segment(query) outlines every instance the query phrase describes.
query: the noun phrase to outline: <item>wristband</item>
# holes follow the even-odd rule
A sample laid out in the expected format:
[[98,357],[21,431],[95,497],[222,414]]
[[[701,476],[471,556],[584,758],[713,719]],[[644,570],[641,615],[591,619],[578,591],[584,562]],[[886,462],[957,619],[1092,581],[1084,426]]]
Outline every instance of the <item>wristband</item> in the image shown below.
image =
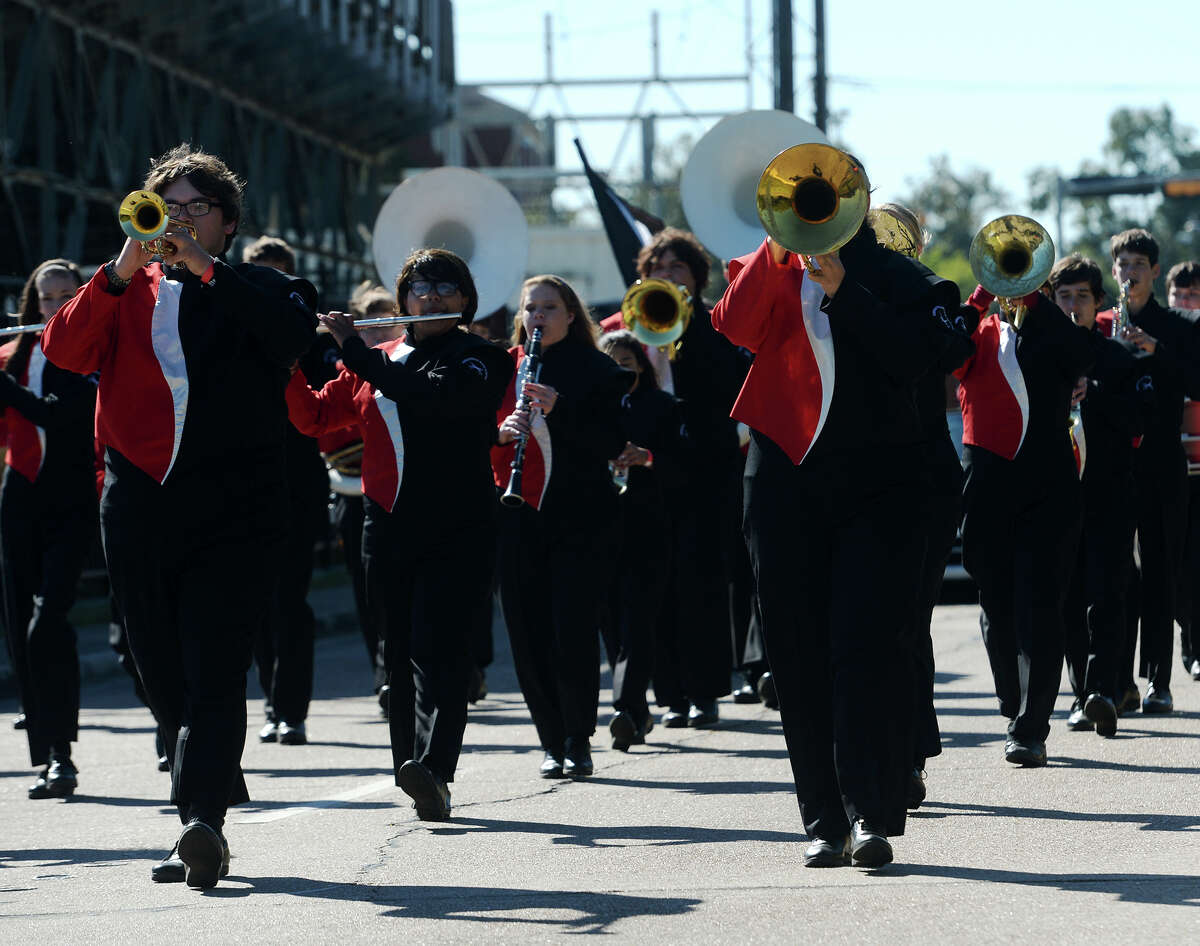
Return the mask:
[[117,274],[115,268],[115,261],[110,261],[102,267],[108,284],[107,289],[114,294],[119,294],[125,290],[131,283],[131,279],[124,279]]

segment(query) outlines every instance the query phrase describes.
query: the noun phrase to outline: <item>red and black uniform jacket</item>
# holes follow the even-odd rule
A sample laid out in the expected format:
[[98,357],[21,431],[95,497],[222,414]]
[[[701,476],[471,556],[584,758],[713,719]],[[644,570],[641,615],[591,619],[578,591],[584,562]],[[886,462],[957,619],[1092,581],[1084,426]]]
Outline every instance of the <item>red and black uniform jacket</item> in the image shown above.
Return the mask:
[[[557,389],[559,398],[549,415],[536,417],[525,450],[521,493],[529,505],[553,516],[615,516],[616,493],[607,462],[620,454],[626,443],[621,414],[621,399],[628,391],[634,376],[600,351],[569,336],[543,350],[541,383]],[[504,490],[509,482],[515,442],[492,448],[492,463],[495,484]],[[494,419],[497,425],[514,411],[517,398],[515,374]],[[519,366],[525,354],[522,347],[508,350],[513,365]]]
[[[1148,402],[1148,411],[1145,417],[1144,436],[1134,457],[1138,468],[1148,473],[1174,477],[1186,464],[1180,437],[1184,397],[1200,398],[1200,313],[1163,307],[1153,296],[1136,315],[1130,315],[1130,322],[1157,340],[1154,354],[1137,349],[1132,353],[1139,366],[1138,390]],[[1106,336],[1111,334],[1112,314],[1110,310],[1098,314],[1096,322]]]
[[838,252],[847,274],[834,299],[827,298],[819,284],[807,278],[801,258],[789,253],[783,263],[775,263],[765,242],[755,253],[729,262],[730,285],[712,313],[712,324],[733,343],[756,354],[732,413],[734,418],[749,425],[765,455],[781,453],[793,465],[830,465],[848,476],[870,476],[881,464],[893,470],[903,466],[915,472],[922,468],[925,434],[916,405],[913,388],[919,379],[944,361],[953,361],[952,349],[963,345],[962,333],[955,330],[947,314],[958,305],[956,285],[935,276],[919,263],[880,246],[867,226]]
[[[95,436],[107,447],[108,489],[123,476],[143,489],[154,483],[188,492],[237,489],[240,481],[259,495],[279,494],[270,512],[281,521],[287,510],[283,488],[286,406],[283,395],[292,363],[309,347],[315,334],[316,291],[308,282],[253,264],[230,265],[219,259],[203,277],[155,263],[138,271],[127,288],[114,293],[102,268],[49,322],[42,338],[47,358],[64,369],[83,374],[100,372]],[[214,477],[231,470],[228,481],[214,485]]]
[[1076,325],[1058,306],[1038,292],[1024,298],[1029,308],[1019,331],[996,315],[982,316],[992,298],[979,288],[960,312],[971,330],[976,352],[954,374],[960,381],[958,396],[962,412],[966,463],[970,463],[971,449],[982,449],[1008,461],[1015,461],[1033,477],[1044,480],[1061,478],[1079,482],[1070,433],[1070,399],[1076,380],[1088,371],[1095,356],[1088,330]]
[[[7,431],[7,451],[5,462],[12,471],[37,484],[50,501],[70,505],[91,501],[93,479],[93,420],[96,398],[96,380],[58,368],[45,358],[39,343],[35,341],[26,366],[18,379],[5,370],[0,371],[0,402]],[[15,340],[0,348],[0,367],[6,368],[19,343]]]
[[342,347],[343,370],[319,391],[311,390],[302,372],[297,371],[286,392],[290,418],[300,431],[313,437],[358,425],[364,445],[362,476],[364,495],[388,513],[403,509],[418,515],[433,509],[443,518],[449,508],[468,516],[490,516],[495,499],[488,453],[495,439],[495,414],[514,368],[503,350],[459,328],[412,344],[411,335],[368,349],[359,337],[350,337]]

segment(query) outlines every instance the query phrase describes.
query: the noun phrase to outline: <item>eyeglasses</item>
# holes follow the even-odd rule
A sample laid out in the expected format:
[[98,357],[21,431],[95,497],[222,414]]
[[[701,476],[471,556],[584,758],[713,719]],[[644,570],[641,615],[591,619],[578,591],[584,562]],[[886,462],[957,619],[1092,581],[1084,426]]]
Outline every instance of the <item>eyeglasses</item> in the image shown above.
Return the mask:
[[459,286],[453,282],[443,281],[434,282],[422,279],[413,281],[409,285],[410,290],[416,297],[425,297],[436,291],[437,295],[442,297],[454,294],[459,292]]
[[166,201],[166,206],[169,217],[178,217],[185,209],[188,216],[193,218],[205,216],[210,213],[214,206],[221,205],[208,199],[194,199],[184,204]]

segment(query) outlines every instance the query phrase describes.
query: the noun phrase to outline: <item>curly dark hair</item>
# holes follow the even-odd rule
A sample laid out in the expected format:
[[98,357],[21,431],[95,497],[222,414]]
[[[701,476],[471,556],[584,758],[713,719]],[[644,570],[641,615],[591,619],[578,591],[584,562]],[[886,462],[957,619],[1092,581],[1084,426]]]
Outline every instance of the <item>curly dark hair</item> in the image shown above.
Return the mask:
[[226,235],[224,251],[228,251],[237,232],[237,224],[241,222],[245,182],[218,157],[193,147],[189,142],[184,142],[152,161],[143,188],[159,194],[175,181],[186,178],[201,192],[220,206],[226,221],[235,223],[233,232]]
[[697,297],[701,294],[708,284],[710,269],[710,260],[700,241],[690,232],[678,228],[668,227],[656,233],[650,242],[642,248],[637,257],[636,266],[639,277],[646,279],[665,251],[670,251],[687,266],[694,278]]

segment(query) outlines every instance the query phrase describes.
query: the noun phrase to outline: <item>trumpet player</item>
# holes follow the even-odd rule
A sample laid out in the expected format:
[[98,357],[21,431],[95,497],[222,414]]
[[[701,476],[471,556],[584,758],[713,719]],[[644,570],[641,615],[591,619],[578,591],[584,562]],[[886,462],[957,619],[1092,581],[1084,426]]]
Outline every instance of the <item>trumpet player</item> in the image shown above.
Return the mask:
[[[1119,668],[1123,692],[1120,711],[1137,711],[1138,691],[1133,679],[1133,661],[1139,618],[1141,631],[1140,674],[1149,680],[1141,705],[1143,713],[1169,713],[1174,709],[1170,689],[1174,642],[1174,622],[1187,514],[1187,466],[1180,438],[1184,398],[1200,396],[1200,330],[1197,313],[1164,308],[1154,297],[1153,284],[1160,274],[1159,248],[1153,236],[1142,228],[1117,233],[1111,240],[1112,272],[1119,285],[1127,285],[1128,325],[1123,334],[1135,346],[1145,390],[1152,393],[1154,403],[1146,418],[1144,435],[1133,459],[1137,501],[1138,593],[1127,617],[1127,634]],[[1097,320],[1110,331],[1114,312],[1101,313]]]
[[[912,498],[925,490],[923,436],[912,387],[936,362],[946,309],[957,304],[958,290],[917,263],[879,245],[870,226],[863,223],[838,250],[804,258],[769,238],[754,254],[729,262],[731,283],[712,313],[713,326],[735,344],[757,353],[732,414],[752,429],[745,479],[744,527],[756,578],[762,624],[804,825],[811,842],[803,854],[806,867],[881,866],[894,858],[889,836],[903,834],[913,755],[911,651],[923,539]],[[856,161],[845,155],[846,187],[866,196],[869,186]]]
[[342,350],[343,371],[319,391],[313,391],[299,370],[286,390],[290,417],[299,430],[313,437],[356,425],[362,432],[364,515],[362,551],[369,621],[382,632],[388,679],[388,716],[395,782],[410,798],[420,820],[446,821],[452,812],[449,784],[454,780],[467,718],[467,694],[471,668],[469,642],[475,616],[490,593],[496,541],[495,501],[489,456],[495,433],[494,415],[513,370],[506,353],[466,330],[478,306],[478,292],[466,262],[444,249],[417,250],[405,262],[396,281],[397,308],[411,321],[404,337],[368,349],[348,315],[336,311],[319,317]]
[[1123,652],[1127,598],[1132,563],[1135,511],[1128,498],[1134,495],[1133,460],[1135,439],[1141,435],[1148,395],[1129,339],[1109,339],[1096,323],[1097,306],[1103,295],[1101,269],[1094,261],[1075,254],[1056,262],[1048,279],[1053,300],[1076,324],[1088,330],[1095,362],[1088,373],[1086,395],[1080,406],[1082,433],[1075,432],[1083,496],[1082,532],[1065,608],[1067,670],[1075,698],[1067,723],[1071,730],[1093,730],[1105,737],[1114,735],[1117,727],[1118,655]]
[[170,220],[157,263],[152,250],[132,238],[49,322],[42,337],[47,360],[81,374],[100,372],[95,434],[107,449],[100,520],[110,581],[126,625],[129,645],[163,735],[172,771],[172,794],[183,828],[171,853],[151,871],[153,879],[207,889],[228,873],[228,848],[222,833],[227,807],[249,799],[239,763],[246,735],[246,675],[251,663],[255,630],[266,617],[288,514],[284,473],[285,390],[290,366],[314,339],[316,291],[310,284],[266,267],[225,261],[241,217],[244,183],[220,158],[183,144],[154,160],[143,187],[163,200]]

